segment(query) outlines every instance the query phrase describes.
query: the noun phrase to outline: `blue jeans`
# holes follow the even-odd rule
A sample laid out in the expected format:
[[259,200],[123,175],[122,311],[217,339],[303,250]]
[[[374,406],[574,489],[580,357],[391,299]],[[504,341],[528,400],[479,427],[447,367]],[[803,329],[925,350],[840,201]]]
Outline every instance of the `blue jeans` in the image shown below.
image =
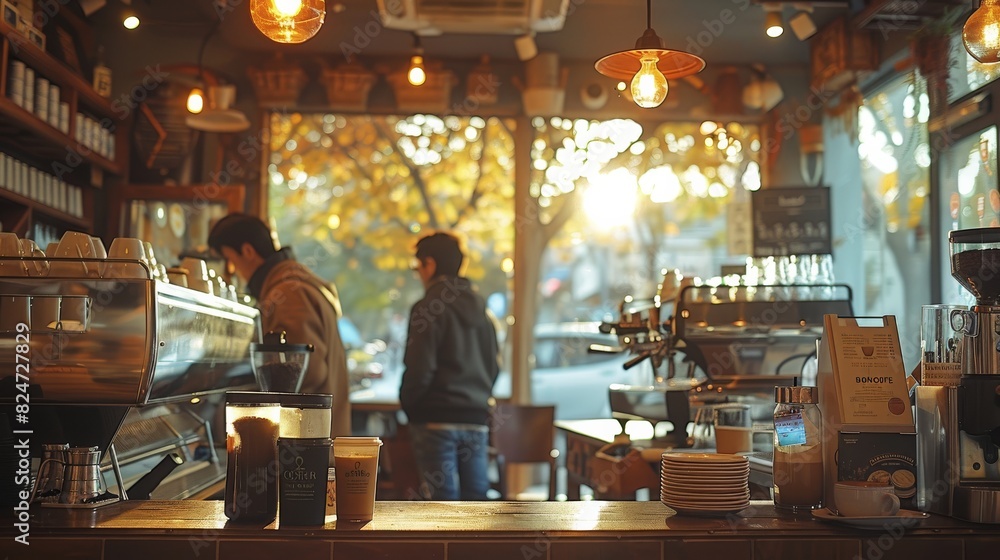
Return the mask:
[[410,424],[409,428],[415,456],[421,477],[423,498],[433,500],[486,500],[489,487],[488,470],[488,432],[486,426],[459,424]]

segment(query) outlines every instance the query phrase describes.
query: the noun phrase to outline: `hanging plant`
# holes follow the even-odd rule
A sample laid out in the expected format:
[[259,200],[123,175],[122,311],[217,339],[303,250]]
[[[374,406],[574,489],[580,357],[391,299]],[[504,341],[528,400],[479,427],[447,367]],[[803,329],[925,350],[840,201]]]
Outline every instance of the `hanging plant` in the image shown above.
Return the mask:
[[915,65],[928,84],[928,94],[931,100],[932,110],[942,108],[947,101],[949,71],[951,63],[951,37],[961,31],[968,9],[963,5],[947,9],[940,18],[928,21],[911,37],[911,52]]

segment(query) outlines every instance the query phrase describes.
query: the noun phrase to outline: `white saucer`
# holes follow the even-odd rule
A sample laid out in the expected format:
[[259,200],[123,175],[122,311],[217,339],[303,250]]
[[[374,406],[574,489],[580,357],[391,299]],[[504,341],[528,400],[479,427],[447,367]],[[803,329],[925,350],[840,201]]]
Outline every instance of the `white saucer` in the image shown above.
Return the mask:
[[739,465],[748,463],[747,457],[741,455],[710,453],[666,453],[661,456],[664,462],[704,465],[705,464],[718,464],[729,465],[734,464]]
[[683,483],[701,485],[715,485],[721,483],[731,484],[734,483],[745,483],[748,479],[748,473],[734,473],[718,474],[710,476],[704,475],[700,475],[680,474],[671,472],[661,474],[661,481],[673,481]]
[[722,497],[715,499],[706,499],[698,496],[661,492],[661,500],[680,504],[695,505],[713,507],[721,507],[737,505],[745,502],[749,500],[749,493],[745,493],[741,495],[737,495]]
[[681,505],[673,505],[660,501],[665,505],[680,514],[703,517],[723,517],[729,514],[737,513],[749,506],[749,501],[745,504],[723,509],[704,509],[700,507],[688,507]]
[[749,467],[741,467],[733,469],[678,469],[674,467],[663,467],[660,474],[665,474],[683,476],[699,476],[704,477],[733,476],[739,476],[748,474],[750,470]]
[[894,516],[871,516],[849,517],[839,515],[826,508],[811,511],[813,518],[840,523],[858,528],[867,529],[882,530],[888,525],[901,525],[906,528],[919,524],[923,519],[929,518],[929,514],[922,512],[907,510],[901,510]]
[[661,481],[661,487],[676,492],[696,493],[708,495],[728,494],[737,493],[747,490],[747,483],[737,483],[724,485],[714,484],[689,484],[679,483],[675,481]]

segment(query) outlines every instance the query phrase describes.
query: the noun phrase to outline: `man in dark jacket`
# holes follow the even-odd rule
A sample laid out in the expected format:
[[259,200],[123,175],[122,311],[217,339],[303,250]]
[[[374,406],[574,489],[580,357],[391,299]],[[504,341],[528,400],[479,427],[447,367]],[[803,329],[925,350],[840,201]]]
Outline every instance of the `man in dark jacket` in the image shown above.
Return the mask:
[[458,275],[464,258],[456,237],[446,233],[436,233],[419,239],[416,248],[416,270],[425,288],[425,296],[411,308],[400,395],[401,406],[407,415],[415,454],[422,479],[424,497],[433,500],[484,500],[489,487],[487,464],[489,400],[499,370],[496,331],[482,297],[475,292],[469,280]]

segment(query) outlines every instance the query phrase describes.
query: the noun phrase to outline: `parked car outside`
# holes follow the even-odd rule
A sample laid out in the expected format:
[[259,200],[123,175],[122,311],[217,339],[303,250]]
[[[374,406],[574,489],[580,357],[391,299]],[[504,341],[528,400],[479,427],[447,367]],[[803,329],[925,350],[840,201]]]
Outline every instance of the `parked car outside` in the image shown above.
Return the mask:
[[[628,370],[623,369],[623,364],[633,357],[626,352],[610,353],[590,352],[590,345],[600,345],[613,348],[620,346],[617,336],[600,332],[598,322],[537,324],[534,333],[534,362],[531,374],[531,392],[533,404],[554,404],[556,419],[611,418],[608,389],[611,384],[650,385],[654,382],[652,367],[648,360]],[[494,387],[494,396],[499,399],[511,397],[511,379],[508,365],[501,372]]]
[[[534,365],[531,375],[532,403],[537,404],[554,404],[556,419],[611,418],[608,391],[610,384],[651,385],[654,381],[651,363],[645,361],[627,371],[621,366],[633,356],[626,353],[593,353],[588,350],[592,344],[619,347],[618,338],[613,334],[600,333],[598,322],[576,322],[570,323],[541,324],[535,327],[534,352]],[[397,402],[403,368],[401,364],[387,364],[380,378],[370,379],[370,383],[352,392],[351,402]],[[498,399],[510,398],[511,394],[511,380],[509,368],[504,366],[495,384],[493,394]]]

